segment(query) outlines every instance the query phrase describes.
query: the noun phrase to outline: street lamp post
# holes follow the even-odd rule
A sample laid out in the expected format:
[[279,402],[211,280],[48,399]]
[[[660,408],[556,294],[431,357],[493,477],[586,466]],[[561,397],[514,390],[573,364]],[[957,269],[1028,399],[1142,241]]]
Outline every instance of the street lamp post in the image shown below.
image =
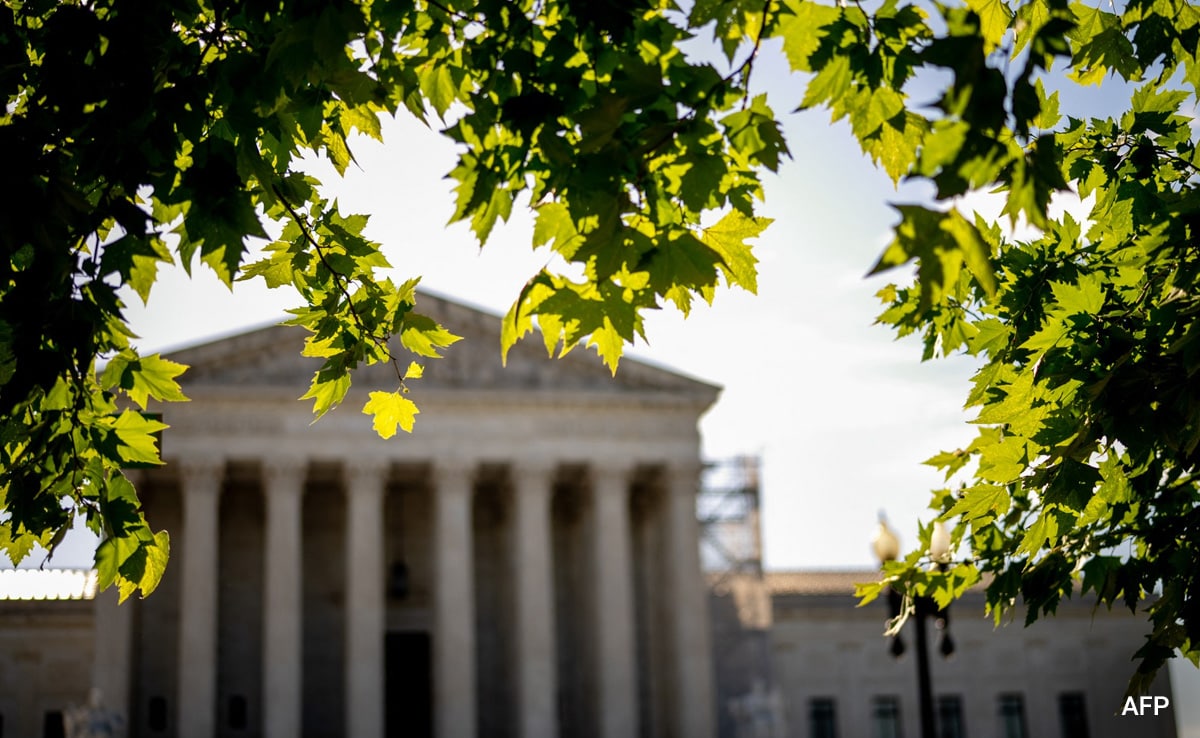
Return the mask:
[[[939,651],[945,659],[954,652],[954,644],[948,632],[949,616],[948,608],[939,608],[933,597],[919,596],[913,598],[913,612],[911,618],[914,622],[916,646],[917,678],[921,738],[936,738],[936,727],[928,650],[926,619],[932,616],[941,635]],[[881,565],[898,558],[900,550],[899,541],[881,513],[879,527],[873,542],[874,551]],[[941,521],[935,523],[929,550],[930,556],[941,568],[949,553],[949,535]],[[903,599],[900,593],[890,588],[887,597],[891,619],[901,614]],[[890,648],[892,656],[898,659],[906,649],[898,632],[893,638]]]

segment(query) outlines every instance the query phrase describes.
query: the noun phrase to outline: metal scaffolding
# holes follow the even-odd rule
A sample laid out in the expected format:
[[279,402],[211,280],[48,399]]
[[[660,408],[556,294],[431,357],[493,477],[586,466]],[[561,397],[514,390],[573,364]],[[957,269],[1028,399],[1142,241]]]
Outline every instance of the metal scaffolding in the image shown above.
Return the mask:
[[760,488],[760,458],[753,456],[740,456],[706,463],[696,507],[701,533],[701,562],[709,584],[717,680],[718,712],[718,733],[721,738],[773,738],[783,735],[782,704],[773,680],[770,654],[771,602],[763,572],[759,498]]
[[704,571],[709,574],[715,590],[719,588],[720,580],[737,574],[762,575],[762,549],[759,516],[759,458],[754,456],[738,456],[721,460],[707,462],[703,472],[701,488],[697,503],[697,512],[701,528],[701,560]]

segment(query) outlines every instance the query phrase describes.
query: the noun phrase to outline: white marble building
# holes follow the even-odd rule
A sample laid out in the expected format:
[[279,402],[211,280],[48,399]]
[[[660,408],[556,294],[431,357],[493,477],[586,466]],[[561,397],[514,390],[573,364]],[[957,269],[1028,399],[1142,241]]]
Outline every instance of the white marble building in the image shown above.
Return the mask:
[[304,332],[277,326],[169,354],[191,367],[182,384],[192,402],[165,406],[164,467],[142,474],[137,484],[152,526],[172,531],[172,564],[154,596],[120,608],[102,602],[97,611],[97,681],[111,705],[127,706],[131,735],[187,738],[331,736],[548,737],[710,736],[715,712],[709,624],[698,554],[695,496],[700,469],[697,419],[717,398],[717,387],[628,359],[615,378],[584,350],[549,361],[537,340],[519,345],[500,367],[498,318],[424,294],[418,307],[466,339],[426,365],[425,376],[411,385],[421,409],[414,434],[381,441],[360,409],[368,389],[394,388],[390,367],[360,372],[344,405],[314,424],[308,403],[295,401],[310,381],[315,363],[298,355]]

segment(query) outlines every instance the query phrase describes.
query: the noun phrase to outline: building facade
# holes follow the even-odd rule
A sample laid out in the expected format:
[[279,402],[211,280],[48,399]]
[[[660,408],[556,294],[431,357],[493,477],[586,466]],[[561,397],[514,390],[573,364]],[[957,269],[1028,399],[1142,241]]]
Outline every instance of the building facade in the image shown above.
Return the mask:
[[[1145,639],[1145,614],[1132,615],[1127,609],[1097,609],[1084,599],[1063,600],[1054,617],[1042,619],[1027,629],[1019,621],[998,627],[984,613],[984,593],[973,590],[951,605],[947,630],[956,648],[948,660],[937,654],[942,633],[928,622],[932,691],[940,738],[1175,738],[1175,707],[1139,715],[1125,710],[1125,689],[1136,664],[1129,658]],[[880,636],[889,613],[883,601],[857,608],[853,583],[876,580],[876,572],[773,572],[765,576],[773,607],[771,636],[775,682],[783,712],[781,736],[807,738],[920,736],[912,624],[900,632],[907,649],[899,659],[892,656],[888,640]],[[1155,695],[1172,698],[1168,674],[1164,667],[1155,686]]]

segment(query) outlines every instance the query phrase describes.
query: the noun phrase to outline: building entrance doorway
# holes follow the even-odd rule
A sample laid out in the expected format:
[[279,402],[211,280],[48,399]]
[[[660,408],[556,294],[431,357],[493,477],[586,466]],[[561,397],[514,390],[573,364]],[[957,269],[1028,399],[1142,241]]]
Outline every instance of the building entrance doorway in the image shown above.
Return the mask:
[[432,721],[431,644],[429,632],[416,631],[396,631],[386,633],[385,647],[386,659],[385,702],[386,706],[385,721],[386,735],[390,738],[433,738]]

